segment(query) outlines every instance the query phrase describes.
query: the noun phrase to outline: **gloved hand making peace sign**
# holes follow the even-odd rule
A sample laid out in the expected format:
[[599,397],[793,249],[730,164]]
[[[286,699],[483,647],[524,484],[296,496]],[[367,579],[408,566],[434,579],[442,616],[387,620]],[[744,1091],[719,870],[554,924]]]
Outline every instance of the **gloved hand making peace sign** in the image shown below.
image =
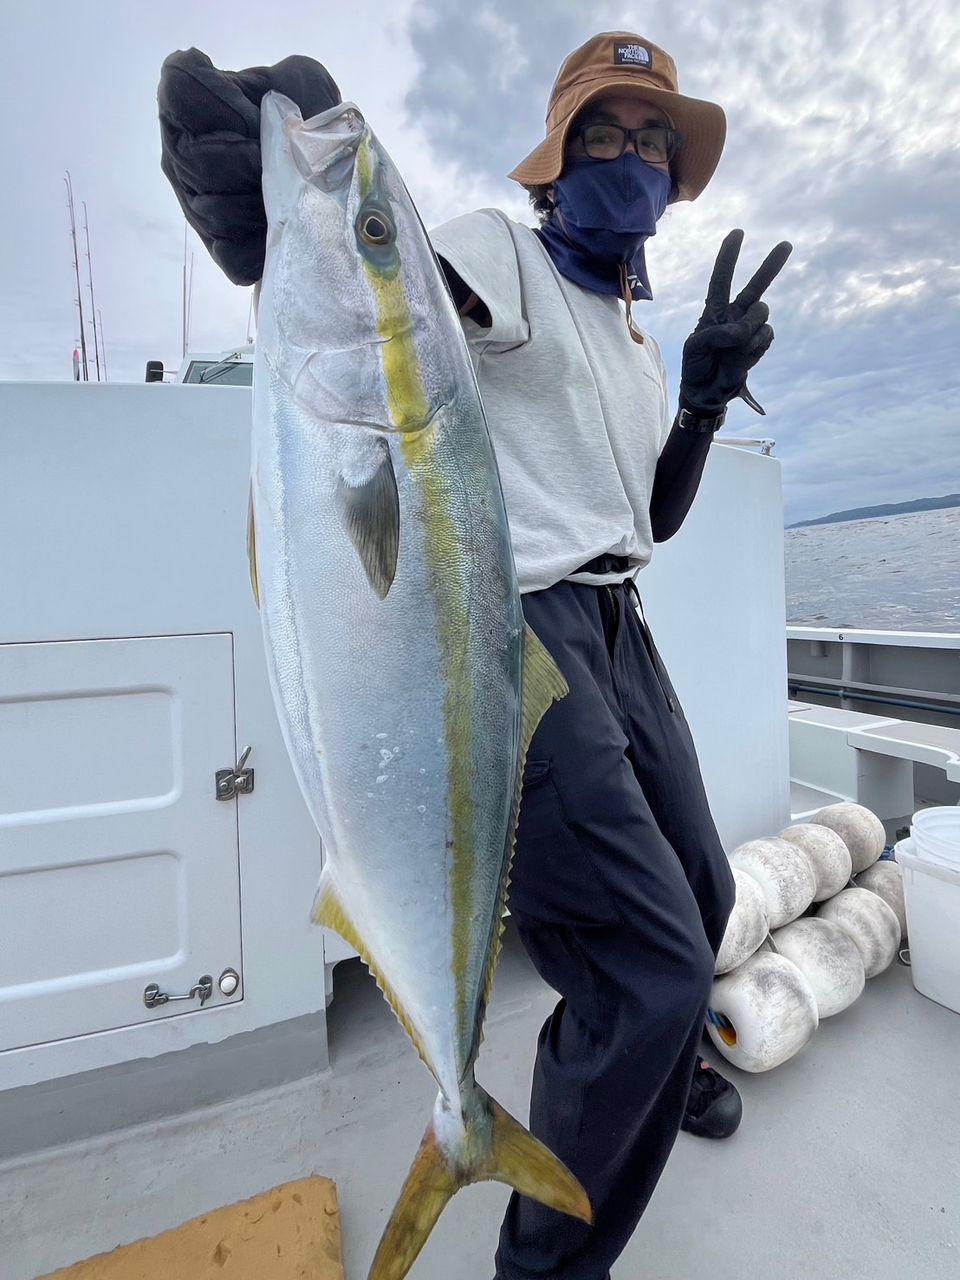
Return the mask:
[[712,274],[703,312],[695,329],[684,343],[679,397],[680,409],[697,418],[711,420],[722,416],[729,401],[739,396],[758,413],[766,413],[746,388],[747,375],[768,349],[775,335],[768,322],[769,307],[759,299],[780,272],[792,250],[790,242],[782,242],[773,249],[747,284],[731,303],[730,296],[733,276],[744,234],[742,230],[733,230],[723,240]]

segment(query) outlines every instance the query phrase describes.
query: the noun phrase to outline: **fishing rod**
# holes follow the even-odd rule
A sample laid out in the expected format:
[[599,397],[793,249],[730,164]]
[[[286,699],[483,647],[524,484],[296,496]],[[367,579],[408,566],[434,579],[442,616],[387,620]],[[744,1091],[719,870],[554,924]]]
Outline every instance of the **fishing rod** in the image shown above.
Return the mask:
[[103,328],[102,311],[98,310],[97,314],[99,319],[99,334],[101,350],[101,355],[103,366],[103,378],[104,382],[108,381],[107,370],[107,366]]
[[82,205],[84,220],[84,228],[86,243],[86,254],[88,270],[88,278],[93,328],[95,362],[97,374],[97,382],[101,381],[99,342],[97,326],[97,314],[94,296],[94,290],[87,208],[85,201],[82,201]]
[[67,188],[70,219],[71,237],[74,256],[73,263],[75,270],[77,293],[76,300],[80,317],[80,339],[81,365],[84,381],[89,381],[89,370],[87,357],[81,286],[79,272],[79,257],[77,244],[75,211],[72,184],[70,173],[66,170],[65,183]]

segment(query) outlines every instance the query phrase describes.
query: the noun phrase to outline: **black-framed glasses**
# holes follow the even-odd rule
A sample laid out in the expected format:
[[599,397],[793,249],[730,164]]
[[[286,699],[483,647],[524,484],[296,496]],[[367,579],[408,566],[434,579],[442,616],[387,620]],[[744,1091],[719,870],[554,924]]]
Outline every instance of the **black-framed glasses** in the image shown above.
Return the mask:
[[583,126],[576,132],[588,157],[603,160],[615,159],[623,154],[629,142],[633,142],[641,159],[651,163],[669,162],[677,153],[682,142],[682,136],[677,130],[665,125],[647,125],[633,129],[610,123],[591,123]]

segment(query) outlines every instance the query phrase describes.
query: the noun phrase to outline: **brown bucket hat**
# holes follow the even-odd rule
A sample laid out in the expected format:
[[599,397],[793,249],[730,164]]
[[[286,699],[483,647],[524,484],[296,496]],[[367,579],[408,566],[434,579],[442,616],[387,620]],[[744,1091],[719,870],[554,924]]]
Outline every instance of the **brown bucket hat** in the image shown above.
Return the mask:
[[568,130],[581,109],[595,98],[623,91],[639,95],[664,110],[682,136],[681,147],[671,162],[671,173],[678,188],[677,200],[693,200],[701,193],[716,169],[723,147],[726,129],[725,114],[719,105],[678,94],[676,65],[670,55],[643,37],[627,32],[607,32],[596,35],[568,56],[561,67],[549,97],[545,138],[508,176],[526,187],[549,184],[561,174]]

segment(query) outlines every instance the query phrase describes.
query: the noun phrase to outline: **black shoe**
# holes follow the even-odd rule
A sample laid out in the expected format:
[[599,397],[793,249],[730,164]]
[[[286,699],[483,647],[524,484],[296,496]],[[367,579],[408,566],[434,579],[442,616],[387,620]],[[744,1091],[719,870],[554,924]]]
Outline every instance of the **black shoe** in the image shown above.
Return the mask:
[[742,1099],[736,1087],[698,1056],[692,1084],[681,1126],[683,1130],[697,1136],[712,1138],[723,1138],[731,1136],[738,1129],[742,1115]]

